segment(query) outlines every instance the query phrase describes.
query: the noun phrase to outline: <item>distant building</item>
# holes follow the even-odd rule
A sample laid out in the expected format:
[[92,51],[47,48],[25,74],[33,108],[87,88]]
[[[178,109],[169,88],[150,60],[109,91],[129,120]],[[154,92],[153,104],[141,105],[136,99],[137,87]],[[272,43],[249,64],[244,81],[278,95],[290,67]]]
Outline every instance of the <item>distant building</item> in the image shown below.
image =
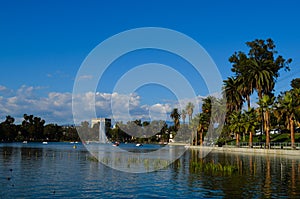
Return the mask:
[[108,131],[108,130],[111,126],[111,119],[105,118],[93,118],[91,121],[91,128],[95,127],[94,126],[94,125],[99,124],[99,142],[102,143],[106,143],[108,141],[106,135],[106,134]]

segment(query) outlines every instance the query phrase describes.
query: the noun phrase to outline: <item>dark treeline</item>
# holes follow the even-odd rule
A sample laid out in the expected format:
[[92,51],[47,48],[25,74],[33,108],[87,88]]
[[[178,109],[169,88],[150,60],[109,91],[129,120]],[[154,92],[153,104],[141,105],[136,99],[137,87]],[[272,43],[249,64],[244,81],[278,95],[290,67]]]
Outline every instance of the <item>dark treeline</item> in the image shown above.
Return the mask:
[[[156,121],[143,121],[138,119],[133,121],[129,121],[125,123],[121,122],[117,122],[114,126],[106,126],[106,136],[109,141],[116,142],[114,141],[122,142],[155,143],[164,143],[169,141],[176,137],[176,141],[188,141],[191,133],[182,133],[182,131],[178,132],[174,125],[169,125],[164,121],[160,120]],[[88,121],[83,121],[81,125],[76,128],[80,133],[82,140],[87,141],[99,141],[99,122],[91,127]],[[184,129],[188,132],[188,125],[182,125],[182,129]]]
[[75,126],[62,126],[55,124],[45,124],[45,120],[35,116],[31,115],[24,114],[22,124],[14,124],[15,120],[12,116],[6,116],[6,120],[0,123],[0,142],[12,142],[17,141],[15,142],[24,141],[37,141],[35,142],[42,141],[79,141],[79,137],[76,130]]
[[[99,141],[99,122],[91,127],[88,121],[84,121],[78,126],[63,126],[55,124],[45,124],[45,120],[42,119],[33,115],[24,114],[22,124],[15,124],[15,119],[8,115],[4,121],[0,123],[0,142],[19,142],[26,141],[37,142],[48,141],[52,142],[63,141],[78,141],[82,140],[87,141]],[[189,139],[189,133],[183,134],[182,131],[176,137],[177,131],[176,127],[172,125],[168,126],[165,121],[153,121],[149,122],[147,121],[136,120],[126,122],[128,123],[118,122],[113,126],[109,125],[106,128],[106,136],[109,141],[150,143],[164,143],[175,137],[185,141]],[[182,125],[182,127],[188,132],[187,125]],[[79,137],[78,131],[81,132]]]

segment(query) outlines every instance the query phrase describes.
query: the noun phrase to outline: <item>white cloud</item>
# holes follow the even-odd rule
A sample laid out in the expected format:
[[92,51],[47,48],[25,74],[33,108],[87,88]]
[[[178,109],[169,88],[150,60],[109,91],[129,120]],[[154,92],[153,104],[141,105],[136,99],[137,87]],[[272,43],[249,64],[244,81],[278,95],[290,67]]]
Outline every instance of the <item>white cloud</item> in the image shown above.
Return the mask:
[[[78,122],[91,119],[91,112],[95,109],[97,117],[108,117],[118,121],[125,121],[138,119],[151,120],[169,120],[169,114],[172,110],[174,108],[184,108],[188,102],[192,102],[196,105],[201,103],[201,97],[197,97],[194,101],[190,99],[184,99],[177,102],[171,102],[151,104],[141,104],[141,98],[137,93],[129,94],[113,93],[87,92],[83,94],[77,94],[73,99],[74,105],[79,105],[79,109],[74,112],[78,118]],[[72,103],[72,93],[68,92],[51,92],[44,96],[40,96],[38,91],[44,88],[23,85],[18,90],[10,90],[10,95],[8,96],[0,95],[0,118],[5,118],[6,115],[11,115],[16,119],[16,123],[20,123],[23,119],[23,114],[32,114],[43,118],[48,123],[69,124],[73,124]],[[9,90],[5,87],[1,85],[0,90]],[[197,108],[195,108],[193,113],[197,113]]]
[[93,79],[93,76],[91,75],[83,75],[79,77],[78,80],[88,80]]
[[8,89],[4,86],[0,85],[0,91],[4,91]]

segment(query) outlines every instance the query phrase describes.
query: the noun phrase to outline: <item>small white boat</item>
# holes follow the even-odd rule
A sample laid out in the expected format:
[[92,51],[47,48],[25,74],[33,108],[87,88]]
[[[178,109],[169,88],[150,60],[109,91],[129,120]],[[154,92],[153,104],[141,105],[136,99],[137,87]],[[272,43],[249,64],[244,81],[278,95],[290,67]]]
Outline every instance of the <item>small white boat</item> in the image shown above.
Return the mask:
[[48,142],[42,142],[42,144],[48,144]]
[[142,146],[144,145],[139,143],[135,145],[138,147]]
[[28,142],[27,141],[23,141],[23,144],[27,144]]
[[116,142],[112,145],[115,146],[119,146],[119,142]]

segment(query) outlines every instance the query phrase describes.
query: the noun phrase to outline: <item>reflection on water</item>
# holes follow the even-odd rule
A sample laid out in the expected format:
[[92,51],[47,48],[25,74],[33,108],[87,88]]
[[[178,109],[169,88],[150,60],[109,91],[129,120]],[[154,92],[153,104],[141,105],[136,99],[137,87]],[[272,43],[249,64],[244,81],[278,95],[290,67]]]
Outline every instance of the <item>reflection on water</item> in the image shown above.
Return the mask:
[[[138,174],[122,172],[112,169],[96,161],[91,161],[91,156],[81,144],[75,150],[70,143],[50,143],[46,145],[28,143],[30,144],[0,144],[0,198],[51,198],[55,197],[74,198],[158,198],[166,197],[175,198],[225,198],[237,197],[242,198],[297,198],[300,194],[299,186],[300,182],[300,159],[283,156],[244,155],[214,152],[205,157],[200,150],[187,150],[182,157],[166,168],[150,173]],[[238,169],[230,175],[223,175],[217,172],[194,171],[192,165],[196,163],[210,162],[233,166]]]
[[300,161],[299,157],[278,156],[274,155],[269,156],[259,155],[254,156],[249,154],[245,155],[214,152],[216,153],[211,153],[202,160],[200,150],[191,150],[190,162],[197,161],[207,161],[222,162],[224,165],[229,163],[237,168],[236,172],[229,176],[221,176],[217,173],[212,173],[210,176],[209,173],[199,173],[199,178],[202,182],[204,187],[211,187],[214,189],[223,191],[225,195],[230,196],[234,195],[249,198],[258,198],[284,197],[288,196],[294,198],[299,198],[300,190],[296,188],[300,186]]

